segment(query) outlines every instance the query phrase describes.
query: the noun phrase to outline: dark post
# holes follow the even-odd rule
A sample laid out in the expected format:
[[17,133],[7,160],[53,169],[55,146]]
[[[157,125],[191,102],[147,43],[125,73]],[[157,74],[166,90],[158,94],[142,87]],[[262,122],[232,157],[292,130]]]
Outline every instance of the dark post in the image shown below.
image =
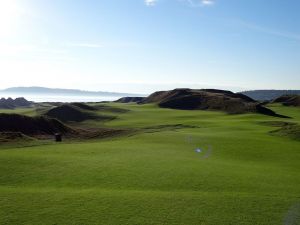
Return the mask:
[[59,133],[55,133],[55,141],[58,142],[62,142],[62,135]]

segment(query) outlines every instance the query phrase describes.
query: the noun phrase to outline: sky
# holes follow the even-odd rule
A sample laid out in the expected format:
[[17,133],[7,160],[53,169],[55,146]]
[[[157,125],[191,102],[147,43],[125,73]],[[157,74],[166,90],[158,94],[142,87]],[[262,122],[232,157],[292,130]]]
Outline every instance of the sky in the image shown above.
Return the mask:
[[258,89],[300,89],[300,0],[294,0],[137,0],[0,0],[0,89],[18,86],[38,86],[89,90],[140,93],[149,93],[153,91],[187,87],[192,88],[217,88],[235,91]]

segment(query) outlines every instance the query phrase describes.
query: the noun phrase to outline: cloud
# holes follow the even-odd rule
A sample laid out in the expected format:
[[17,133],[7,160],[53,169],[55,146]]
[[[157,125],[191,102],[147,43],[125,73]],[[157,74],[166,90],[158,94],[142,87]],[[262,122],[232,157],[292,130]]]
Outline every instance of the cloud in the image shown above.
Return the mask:
[[201,2],[203,6],[209,6],[215,4],[215,1],[213,0],[202,0]]
[[185,4],[193,8],[207,7],[210,6],[214,5],[217,2],[214,0],[177,0],[177,1]]
[[180,1],[186,2],[192,7],[200,7],[211,6],[215,4],[215,0],[182,0]]
[[[200,7],[211,6],[215,4],[215,0],[177,0],[177,1],[186,3],[190,6],[196,8],[196,7]],[[148,6],[155,6],[159,0],[144,0],[145,5]]]
[[156,5],[157,1],[158,0],[146,0],[144,1],[147,6],[152,6]]

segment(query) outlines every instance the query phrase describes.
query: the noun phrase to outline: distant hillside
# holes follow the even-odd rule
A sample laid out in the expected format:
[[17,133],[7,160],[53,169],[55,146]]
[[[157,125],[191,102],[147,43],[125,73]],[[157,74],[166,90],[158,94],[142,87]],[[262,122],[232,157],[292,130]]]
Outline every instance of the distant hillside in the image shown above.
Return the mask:
[[119,99],[114,102],[121,103],[137,103],[142,101],[145,100],[145,97],[123,97]]
[[97,91],[86,91],[74,89],[65,89],[55,88],[35,87],[11,87],[13,88],[9,88],[2,90],[0,90],[0,93],[22,93],[33,94],[31,93],[38,94],[42,94],[61,95],[68,95],[87,96],[133,96],[137,96],[139,95],[128,93],[109,92]]
[[176,89],[168,91],[162,91],[156,92],[152,94],[139,103],[141,104],[148,103],[155,103],[164,108],[168,108],[186,110],[214,110],[223,111],[231,114],[248,113],[259,113],[272,116],[281,117],[286,117],[277,114],[271,110],[263,106],[258,102],[249,97],[242,94],[238,94],[228,91],[212,89]]
[[11,99],[13,98],[4,99],[6,98],[1,98],[0,101],[0,109],[13,109],[17,107],[28,107],[32,105],[32,102],[27,101],[26,99],[21,97],[22,98]]
[[248,91],[240,92],[240,93],[248,96],[258,101],[270,101],[275,99],[283,95],[300,95],[300,90],[251,90],[253,91]]

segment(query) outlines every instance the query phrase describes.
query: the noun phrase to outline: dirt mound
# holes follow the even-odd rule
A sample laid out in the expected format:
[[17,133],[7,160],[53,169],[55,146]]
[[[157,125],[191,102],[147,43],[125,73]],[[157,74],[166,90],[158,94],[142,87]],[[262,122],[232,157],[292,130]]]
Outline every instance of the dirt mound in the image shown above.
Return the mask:
[[43,116],[37,117],[30,117],[17,114],[7,114],[1,113],[0,116],[0,132],[20,132],[27,135],[52,135],[55,133],[60,133],[65,134],[75,132],[71,128],[65,125],[59,121],[55,119],[48,118]]
[[138,103],[144,100],[146,98],[142,97],[124,97],[122,98],[121,98],[115,101],[115,102],[120,103]]
[[280,97],[275,99],[274,101],[273,99],[273,103],[281,103],[286,106],[300,106],[300,95],[284,95]]
[[28,101],[24,98],[20,97],[22,98],[11,99],[13,98],[4,99],[6,98],[1,98],[0,101],[0,108],[3,109],[13,109],[17,107],[28,107],[32,105],[32,103]]
[[141,102],[144,103],[157,103],[160,107],[176,109],[191,110],[195,110],[197,109],[204,110],[208,109],[213,110],[218,110],[227,112],[233,114],[252,112],[260,113],[273,116],[280,116],[271,110],[266,108],[254,100],[249,97],[242,94],[236,94],[232,92],[228,91],[219,90],[213,89],[202,89],[198,90],[192,89],[176,89],[169,91],[164,91],[156,92],[152,94]]
[[92,110],[84,110],[72,104],[63,104],[63,105],[53,108],[46,112],[45,115],[52,118],[55,118],[61,121],[66,122],[81,122],[85,120],[95,119],[96,120],[110,120],[115,118],[116,117],[105,115],[97,115],[92,112],[89,112]]

